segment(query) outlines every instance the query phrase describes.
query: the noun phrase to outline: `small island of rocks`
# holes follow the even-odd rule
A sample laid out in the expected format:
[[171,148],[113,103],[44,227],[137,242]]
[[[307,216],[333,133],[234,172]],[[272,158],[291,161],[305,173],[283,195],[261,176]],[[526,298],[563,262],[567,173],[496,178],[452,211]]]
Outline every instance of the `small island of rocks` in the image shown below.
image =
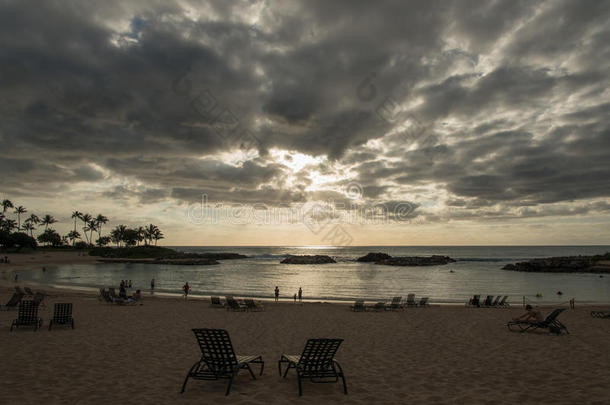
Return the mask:
[[192,253],[180,252],[169,248],[150,246],[138,246],[134,247],[127,247],[113,248],[107,247],[90,249],[89,255],[94,256],[100,256],[100,262],[128,263],[157,264],[178,265],[212,265],[219,264],[218,260],[231,260],[248,258],[247,256],[235,253],[227,253],[223,252],[217,253]]
[[336,263],[336,261],[330,257],[325,255],[304,255],[300,256],[290,256],[281,261],[280,263],[285,264],[319,264]]
[[576,256],[554,257],[530,260],[513,264],[509,264],[503,267],[504,270],[528,272],[546,272],[569,273],[610,273],[610,252],[603,255],[587,256]]
[[426,266],[443,265],[457,261],[447,256],[435,255],[427,257],[412,256],[398,257],[393,257],[384,253],[368,253],[368,254],[357,259],[358,262],[373,262],[376,264],[396,266]]

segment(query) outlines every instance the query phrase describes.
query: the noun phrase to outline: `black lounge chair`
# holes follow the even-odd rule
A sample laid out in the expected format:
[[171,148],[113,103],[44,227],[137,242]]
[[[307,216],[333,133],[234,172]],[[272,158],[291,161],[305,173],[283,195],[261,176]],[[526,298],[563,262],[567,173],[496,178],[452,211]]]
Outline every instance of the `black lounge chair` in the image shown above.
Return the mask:
[[606,318],[610,319],[610,311],[591,311],[591,316],[595,318]]
[[187,382],[189,378],[200,380],[213,380],[228,379],[225,395],[229,394],[233,379],[241,369],[247,369],[253,379],[256,379],[249,364],[260,364],[260,375],[263,375],[264,363],[261,356],[239,356],[235,354],[228,332],[221,329],[192,329],[199,344],[202,354],[201,359],[194,364],[189,371],[184,381],[181,392],[184,393]]
[[385,311],[387,308],[385,303],[383,302],[377,302],[371,307],[370,308],[375,311]]
[[506,294],[500,301],[497,306],[500,307],[508,307],[509,305],[507,301],[508,297]]
[[408,307],[413,307],[417,306],[417,303],[415,299],[415,294],[408,294],[407,298],[406,303]]
[[392,310],[404,309],[404,306],[401,304],[402,298],[401,296],[393,297],[393,298],[391,302],[388,307],[388,309],[394,311]]
[[238,311],[246,311],[247,309],[245,305],[242,306],[238,301],[232,298],[228,299],[227,300],[227,310]]
[[11,326],[10,331],[12,331],[14,327],[25,326],[33,326],[35,331],[42,326],[42,319],[38,317],[38,305],[32,300],[24,300],[20,302],[19,307],[18,318],[14,320]]
[[500,294],[499,296],[497,296],[490,306],[494,307],[498,306],[500,301],[502,297]]
[[300,397],[302,393],[301,379],[308,379],[312,382],[317,383],[336,383],[341,378],[343,383],[344,393],[347,394],[347,388],[344,374],[340,364],[333,358],[344,339],[309,339],[301,355],[286,355],[282,354],[278,364],[279,375],[282,376],[282,364],[288,364],[283,375],[284,379],[291,368],[295,369],[297,374],[298,388],[298,393]]
[[524,332],[529,330],[542,329],[548,329],[550,333],[561,334],[562,330],[569,334],[567,327],[560,322],[557,318],[566,308],[561,308],[559,309],[555,309],[551,314],[547,316],[545,320],[541,322],[513,321],[508,322],[507,325],[508,329],[512,331]]
[[28,295],[33,296],[35,295],[33,291],[28,287],[24,287],[25,293]]
[[493,300],[493,296],[488,294],[483,304],[482,305],[486,307],[488,307],[492,306]]
[[211,299],[211,305],[212,307],[223,308],[224,306],[220,300],[220,298],[216,296],[212,296]]
[[418,304],[419,307],[426,307],[430,306],[429,302],[429,297],[423,297]]
[[245,304],[246,306],[246,310],[255,312],[258,311],[264,311],[264,307],[261,302],[256,302],[252,299],[244,299]]
[[54,313],[53,317],[50,321],[49,326],[49,331],[54,324],[59,325],[70,325],[74,330],[74,321],[72,315],[72,303],[56,303],[54,306]]
[[6,305],[3,306],[2,309],[8,310],[12,308],[16,308],[21,301],[24,296],[24,294],[16,292],[15,292]]
[[355,312],[362,312],[366,311],[366,306],[365,308],[364,300],[356,300],[353,306],[350,306],[351,310]]
[[473,295],[473,297],[469,299],[469,302],[465,305],[468,306],[473,306],[480,307],[480,295]]

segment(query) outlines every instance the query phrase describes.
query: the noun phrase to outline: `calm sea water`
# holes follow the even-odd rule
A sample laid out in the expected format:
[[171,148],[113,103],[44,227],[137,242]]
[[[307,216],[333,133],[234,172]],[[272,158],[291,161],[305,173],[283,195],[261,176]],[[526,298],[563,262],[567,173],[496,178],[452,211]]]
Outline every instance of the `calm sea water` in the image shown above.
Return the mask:
[[[151,279],[156,278],[156,292],[179,293],[184,282],[188,281],[194,295],[229,295],[271,298],[276,284],[280,289],[281,298],[289,299],[302,286],[305,299],[320,300],[352,300],[358,298],[374,301],[414,293],[417,297],[428,296],[434,302],[464,302],[471,294],[509,295],[512,302],[521,302],[523,295],[532,301],[551,302],[564,302],[573,297],[580,302],[610,302],[610,274],[604,276],[582,273],[525,273],[501,270],[505,264],[529,259],[554,256],[603,254],[610,251],[610,246],[448,247],[376,247],[173,247],[186,252],[236,252],[250,257],[243,260],[226,260],[215,266],[186,266],[130,264],[104,264],[48,266],[46,271],[23,272],[21,277],[25,281],[75,287],[99,287],[118,286],[121,279],[132,280],[134,288],[149,289]],[[450,256],[459,261],[443,266],[419,267],[397,267],[354,262],[356,258],[369,252],[382,252],[395,256],[421,256],[437,254]],[[289,254],[323,254],[335,258],[337,264],[315,265],[284,265],[279,262]],[[542,294],[542,298],[534,298],[537,293]]]

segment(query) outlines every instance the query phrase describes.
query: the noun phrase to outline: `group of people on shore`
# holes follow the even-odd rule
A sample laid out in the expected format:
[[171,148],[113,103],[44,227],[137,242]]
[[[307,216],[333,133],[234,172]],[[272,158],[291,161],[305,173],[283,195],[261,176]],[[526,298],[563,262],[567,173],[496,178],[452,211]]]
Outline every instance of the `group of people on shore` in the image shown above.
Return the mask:
[[[299,288],[298,292],[293,295],[294,304],[295,303],[296,303],[298,298],[299,303],[300,302],[302,302],[302,287],[299,287]],[[279,286],[276,286],[274,291],[275,301],[275,302],[279,302],[279,297],[280,293]]]

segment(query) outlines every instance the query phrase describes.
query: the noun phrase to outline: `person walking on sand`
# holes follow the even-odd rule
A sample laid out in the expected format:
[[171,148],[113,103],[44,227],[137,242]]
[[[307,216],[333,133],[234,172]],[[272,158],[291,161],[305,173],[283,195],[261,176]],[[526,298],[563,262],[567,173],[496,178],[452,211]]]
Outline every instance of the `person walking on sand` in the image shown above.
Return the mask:
[[154,277],[151,281],[150,285],[151,289],[151,294],[155,293],[154,292],[155,284],[155,280]]
[[279,288],[277,285],[275,288],[275,302],[278,302],[279,298]]
[[297,296],[296,292],[293,297],[294,301],[294,304],[296,304]]
[[298,292],[298,298],[300,304],[302,301],[302,289],[300,286]]
[[183,287],[185,301],[187,300],[188,292],[189,294],[190,287],[188,283],[189,282],[185,282],[185,285]]

